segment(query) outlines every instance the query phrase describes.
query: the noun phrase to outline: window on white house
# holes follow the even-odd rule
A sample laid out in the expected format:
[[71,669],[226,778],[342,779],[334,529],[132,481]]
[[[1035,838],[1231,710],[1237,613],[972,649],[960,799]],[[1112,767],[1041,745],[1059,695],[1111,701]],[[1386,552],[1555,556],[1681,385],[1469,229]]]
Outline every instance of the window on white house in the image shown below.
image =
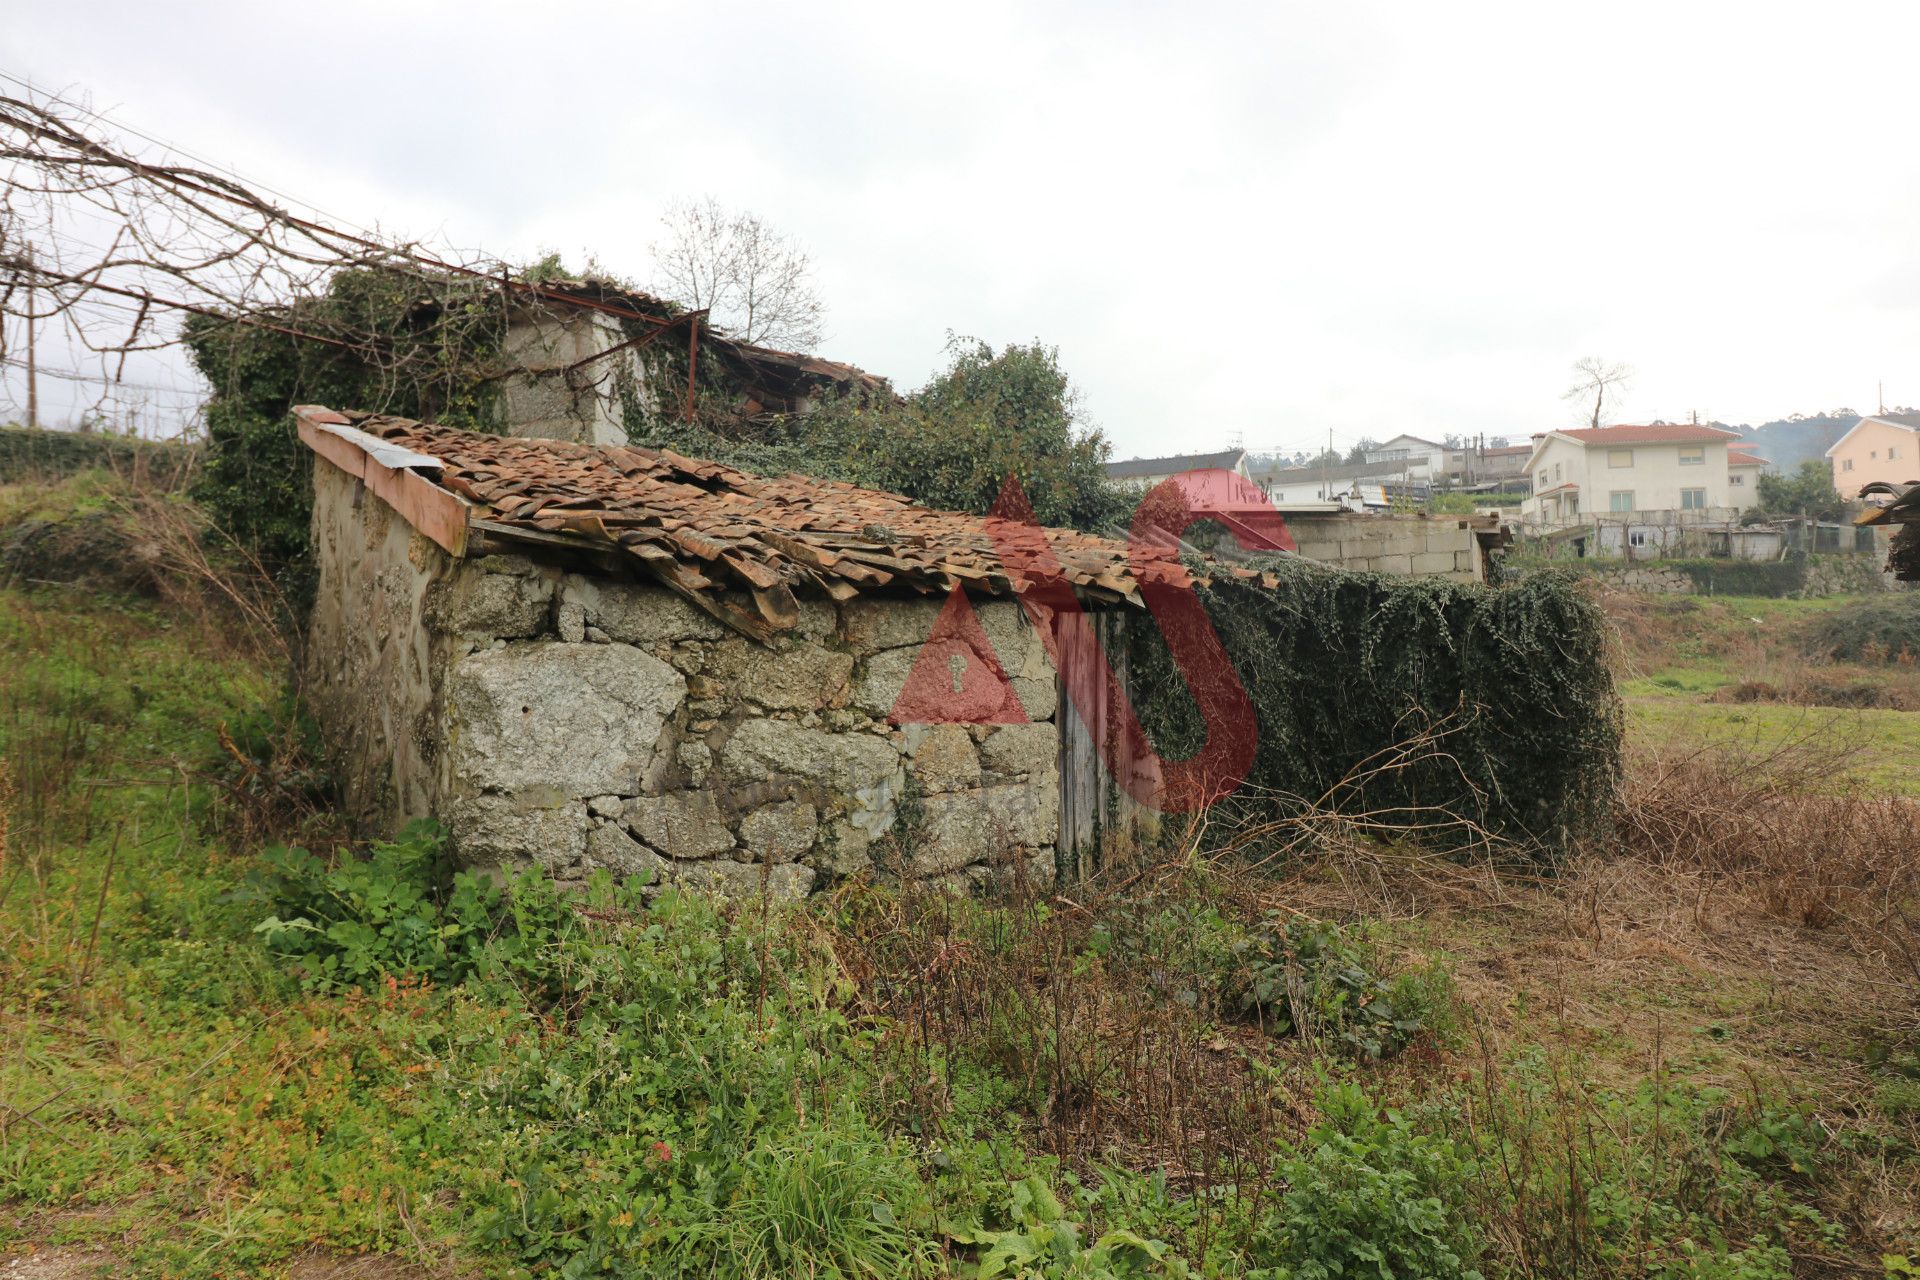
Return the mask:
[[1879,456],[1878,450],[1870,450],[1870,459],[1877,460]]
[[1851,472],[1854,468],[1854,460],[1850,458],[1842,459],[1842,470]]
[[1549,483],[1549,472],[1544,469],[1539,472],[1538,483],[1544,489]]
[[1683,510],[1701,510],[1706,508],[1706,490],[1702,488],[1682,488],[1681,493],[1681,505]]
[[1629,545],[1638,548],[1648,546],[1648,534],[1643,530],[1634,530],[1629,532]]
[[1684,447],[1679,450],[1679,465],[1704,465],[1705,458],[1704,445],[1694,447]]
[[1730,474],[1728,483],[1732,486],[1743,486],[1745,482],[1745,477],[1741,474]]
[[1630,468],[1633,464],[1633,454],[1631,449],[1614,449],[1608,451],[1608,467],[1613,468]]
[[1609,493],[1609,507],[1612,512],[1630,512],[1634,510],[1634,491],[1615,491]]
[[1891,460],[1897,460],[1899,457],[1899,451],[1897,446],[1890,446],[1888,450],[1888,458]]
[[1579,497],[1577,493],[1568,494],[1567,505],[1567,511],[1569,515],[1578,514],[1579,510]]
[[1562,464],[1556,462],[1553,467],[1553,479],[1555,484],[1560,483],[1562,478]]

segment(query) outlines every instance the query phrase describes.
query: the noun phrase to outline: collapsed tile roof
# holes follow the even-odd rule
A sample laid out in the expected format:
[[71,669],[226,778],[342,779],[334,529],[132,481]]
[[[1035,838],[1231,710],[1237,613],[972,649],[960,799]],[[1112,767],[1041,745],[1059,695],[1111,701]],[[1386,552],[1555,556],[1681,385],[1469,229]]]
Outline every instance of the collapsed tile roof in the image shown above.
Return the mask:
[[[746,382],[758,390],[770,390],[790,398],[809,386],[827,384],[882,395],[894,395],[888,380],[847,363],[758,345],[731,335],[701,319],[700,348],[710,356],[718,355],[738,364]],[[546,281],[523,288],[535,297],[534,306],[584,309],[657,324],[692,320],[692,316],[681,307],[654,295],[604,281],[590,279]]]
[[1856,525],[1898,525],[1890,540],[1887,566],[1901,582],[1920,582],[1920,484],[1909,485],[1875,481],[1863,487],[1860,494],[1862,498],[1890,498],[1884,505],[1870,506],[1854,519]]
[[468,554],[470,534],[491,550],[498,543],[536,544],[589,553],[608,569],[644,572],[744,633],[763,639],[798,622],[795,589],[816,589],[840,601],[882,589],[944,594],[958,584],[982,594],[1011,595],[1053,565],[1081,599],[1093,604],[1140,603],[1141,583],[1185,584],[1190,580],[1174,547],[1123,543],[1067,530],[1039,531],[1035,525],[922,508],[901,495],[794,475],[768,479],[664,450],[625,446],[597,446],[475,433],[401,418],[304,406],[295,409],[301,437],[316,452],[362,478],[416,527],[456,555]]

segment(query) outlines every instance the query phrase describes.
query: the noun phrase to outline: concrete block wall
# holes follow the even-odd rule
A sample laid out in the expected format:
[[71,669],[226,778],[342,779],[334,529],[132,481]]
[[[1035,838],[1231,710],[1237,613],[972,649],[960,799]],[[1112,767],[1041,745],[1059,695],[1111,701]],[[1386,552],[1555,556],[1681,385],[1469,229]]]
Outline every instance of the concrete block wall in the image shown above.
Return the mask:
[[644,363],[630,350],[605,354],[627,341],[625,332],[609,317],[586,311],[563,312],[530,306],[514,314],[503,339],[501,357],[516,370],[501,383],[506,434],[529,438],[555,439],[594,445],[627,443],[627,436],[621,417],[620,389],[641,397],[650,396]]
[[1414,516],[1356,515],[1291,515],[1287,520],[1301,556],[1351,570],[1410,576],[1441,576],[1456,581],[1486,581],[1485,564],[1473,524],[1459,518]]

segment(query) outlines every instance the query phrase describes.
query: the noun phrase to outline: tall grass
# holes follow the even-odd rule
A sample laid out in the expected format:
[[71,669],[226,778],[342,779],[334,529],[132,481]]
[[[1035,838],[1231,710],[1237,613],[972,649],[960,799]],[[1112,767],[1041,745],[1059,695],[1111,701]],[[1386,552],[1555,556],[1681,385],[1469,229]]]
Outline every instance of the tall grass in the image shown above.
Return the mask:
[[1781,919],[1820,928],[1844,922],[1876,929],[1897,918],[1920,894],[1920,803],[1835,782],[1846,776],[1853,751],[1843,727],[1821,726],[1768,746],[1724,743],[1703,747],[1681,743],[1643,750],[1626,776],[1617,825],[1619,850],[1663,869],[1705,878],[1720,892],[1740,896]]

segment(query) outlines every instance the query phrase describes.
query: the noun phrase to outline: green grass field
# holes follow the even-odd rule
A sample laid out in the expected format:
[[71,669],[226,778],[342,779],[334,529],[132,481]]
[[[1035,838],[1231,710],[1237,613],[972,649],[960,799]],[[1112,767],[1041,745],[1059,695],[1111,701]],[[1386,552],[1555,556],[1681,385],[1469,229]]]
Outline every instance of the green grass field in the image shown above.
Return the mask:
[[[1815,747],[1835,757],[1833,787],[1862,786],[1878,792],[1920,797],[1920,713],[1873,707],[1841,707],[1765,701],[1728,703],[1713,697],[1745,681],[1788,682],[1826,669],[1802,653],[1800,636],[1811,620],[1847,605],[1848,597],[1802,600],[1732,597],[1678,598],[1632,601],[1633,615],[1623,620],[1624,649],[1620,690],[1627,706],[1629,743],[1640,748],[1731,747],[1762,756],[1795,743]],[[1854,686],[1912,686],[1916,678],[1912,668],[1891,667],[1878,670],[1846,668],[1845,681]]]
[[[0,1273],[185,1277],[1000,1276],[1079,1280],[1156,1276],[1731,1277],[1866,1274],[1920,1251],[1910,1003],[1892,972],[1830,936],[1701,904],[1697,882],[1605,860],[1505,883],[1425,858],[1300,866],[1289,880],[1236,881],[1199,862],[1175,865],[1111,898],[1001,905],[926,900],[856,887],[797,911],[766,914],[600,882],[586,901],[449,874],[428,834],[348,857],[327,817],[287,798],[313,779],[266,775],[280,686],[269,667],[188,616],[71,592],[0,590],[0,746],[8,823],[0,849]],[[1629,693],[1634,735],[1709,735],[1712,721],[1769,736],[1797,732],[1769,708],[1704,704],[1706,680]],[[268,847],[298,834],[320,856],[306,860]]]

